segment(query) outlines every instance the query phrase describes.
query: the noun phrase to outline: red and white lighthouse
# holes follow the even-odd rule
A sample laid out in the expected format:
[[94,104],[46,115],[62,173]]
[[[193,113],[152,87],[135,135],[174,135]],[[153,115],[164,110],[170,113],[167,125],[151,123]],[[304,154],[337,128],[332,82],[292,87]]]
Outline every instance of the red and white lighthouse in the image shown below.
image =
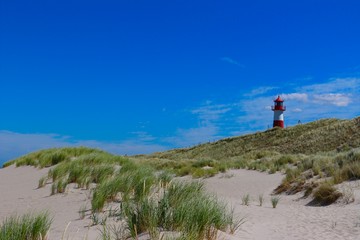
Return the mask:
[[284,101],[284,100],[281,99],[279,95],[274,101],[274,106],[272,106],[272,111],[274,111],[274,114],[273,127],[279,127],[284,128],[284,119],[283,112],[286,111],[286,107],[283,105]]

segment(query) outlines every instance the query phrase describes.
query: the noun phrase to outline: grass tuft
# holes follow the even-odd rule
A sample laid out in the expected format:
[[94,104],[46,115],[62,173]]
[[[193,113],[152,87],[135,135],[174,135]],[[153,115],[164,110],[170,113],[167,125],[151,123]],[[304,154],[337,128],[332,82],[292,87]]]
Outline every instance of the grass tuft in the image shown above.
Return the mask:
[[276,196],[275,196],[271,198],[271,203],[273,208],[276,208],[280,200],[280,197]]
[[242,199],[242,205],[244,205],[249,206],[250,200],[250,196],[251,195],[247,194],[243,196]]
[[324,206],[329,205],[333,203],[342,196],[342,193],[337,190],[333,185],[327,182],[326,182],[322,184],[313,192],[314,200],[315,204],[318,205]]
[[35,215],[31,214],[27,214],[20,216],[15,215],[5,219],[4,221],[0,226],[0,240],[22,240],[26,239],[33,240],[41,240],[47,238],[47,234],[51,226],[52,220],[47,212],[46,212]]
[[262,206],[264,201],[264,199],[265,199],[263,194],[259,194],[261,195],[258,195],[259,206]]

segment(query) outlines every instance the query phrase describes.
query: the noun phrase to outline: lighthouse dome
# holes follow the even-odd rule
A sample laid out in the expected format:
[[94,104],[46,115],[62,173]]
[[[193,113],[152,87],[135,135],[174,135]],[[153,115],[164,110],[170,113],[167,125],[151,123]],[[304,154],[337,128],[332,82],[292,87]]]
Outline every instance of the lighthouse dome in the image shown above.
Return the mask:
[[276,102],[284,102],[283,98],[282,100],[279,94],[278,97],[273,101]]

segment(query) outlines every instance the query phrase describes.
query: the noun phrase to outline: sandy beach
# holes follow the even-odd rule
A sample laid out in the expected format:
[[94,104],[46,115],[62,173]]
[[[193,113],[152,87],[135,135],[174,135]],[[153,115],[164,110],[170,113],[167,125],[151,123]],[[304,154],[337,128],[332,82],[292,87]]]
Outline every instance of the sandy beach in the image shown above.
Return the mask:
[[[360,239],[360,182],[356,181],[345,184],[350,184],[356,200],[350,204],[338,203],[324,207],[316,207],[306,206],[311,199],[301,199],[302,194],[289,196],[281,194],[279,203],[275,209],[271,205],[271,192],[280,183],[283,176],[279,173],[271,175],[254,171],[242,170],[231,170],[224,174],[220,174],[204,180],[206,188],[233,207],[236,215],[240,217],[245,217],[245,223],[236,231],[234,235],[220,234],[218,239],[250,239],[254,240],[277,239],[312,239],[319,240],[346,239],[351,240]],[[59,194],[50,196],[50,183],[43,188],[37,188],[39,178],[46,174],[48,169],[38,169],[31,167],[18,167],[11,166],[0,170],[0,202],[0,221],[13,214],[20,214],[47,210],[53,218],[53,222],[49,235],[49,239],[61,240],[65,231],[64,239],[85,239],[94,240],[98,238],[100,226],[91,226],[90,211],[82,221],[78,212],[81,207],[90,205],[90,191],[77,189],[72,185],[68,186],[66,194]],[[249,207],[242,204],[242,197],[248,193],[250,197]],[[263,194],[264,198],[263,206],[259,206],[258,196]]]

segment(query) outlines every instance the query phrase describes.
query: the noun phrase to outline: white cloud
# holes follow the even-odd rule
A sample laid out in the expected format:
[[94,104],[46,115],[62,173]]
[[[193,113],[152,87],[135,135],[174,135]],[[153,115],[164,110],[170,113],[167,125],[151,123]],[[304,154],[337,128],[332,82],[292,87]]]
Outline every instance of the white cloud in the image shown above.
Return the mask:
[[251,97],[264,94],[270,91],[279,88],[277,87],[268,86],[264,86],[262,87],[257,88],[253,89],[250,93],[245,94],[245,96],[247,96]]
[[295,93],[285,94],[286,93],[280,95],[285,99],[283,100],[295,100],[305,102],[309,101],[308,100],[308,95],[305,93]]
[[332,93],[347,92],[351,92],[355,90],[359,90],[360,86],[360,79],[358,78],[332,78],[334,79],[330,79],[330,81],[324,83],[308,85],[309,86],[303,86],[299,88],[303,91],[308,92],[316,94],[325,94]]
[[237,61],[231,58],[227,57],[223,57],[221,58],[220,59],[220,60],[231,64],[236,65],[242,68],[246,67],[245,66]]
[[330,104],[341,107],[348,106],[352,101],[348,95],[344,94],[336,93],[337,94],[331,93],[327,94],[313,95],[314,101],[315,103],[324,104]]
[[294,108],[294,109],[290,111],[295,112],[296,112],[296,113],[304,111],[300,108]]
[[204,105],[193,109],[188,112],[191,113],[192,117],[198,120],[198,126],[190,128],[178,128],[175,133],[174,136],[168,137],[163,142],[169,143],[175,147],[187,147],[204,142],[213,141],[221,138],[220,133],[221,132],[220,125],[225,122],[229,114],[233,109],[234,106],[231,104],[215,104],[211,101],[207,100]]
[[136,136],[134,137],[137,141],[141,141],[146,142],[155,140],[157,139],[148,133],[144,131],[136,131],[131,133]]
[[229,105],[219,104],[211,105],[211,101],[207,101],[205,106],[202,106],[198,108],[191,110],[191,113],[195,115],[201,120],[202,124],[207,124],[211,122],[213,122],[220,119],[223,115],[231,110],[231,108]]

